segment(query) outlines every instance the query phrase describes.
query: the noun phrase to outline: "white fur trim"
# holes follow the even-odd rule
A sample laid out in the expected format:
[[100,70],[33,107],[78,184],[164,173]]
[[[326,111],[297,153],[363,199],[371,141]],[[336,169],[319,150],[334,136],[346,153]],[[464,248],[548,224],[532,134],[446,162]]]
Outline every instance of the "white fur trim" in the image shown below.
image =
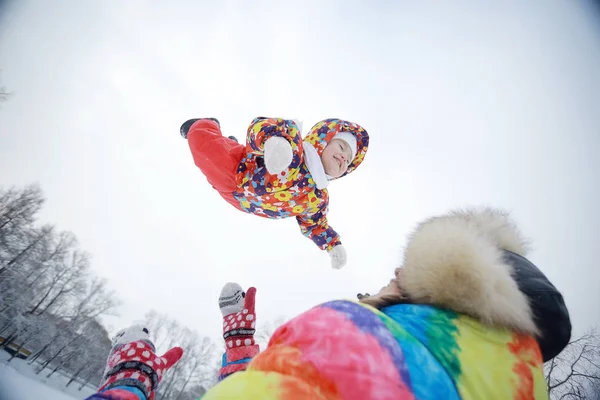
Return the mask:
[[264,144],[264,159],[266,168],[270,174],[275,175],[280,173],[288,168],[293,158],[293,152],[290,143],[283,137],[274,136],[268,139]]
[[519,331],[534,334],[538,333],[527,298],[520,290],[512,276],[513,270],[511,266],[503,261],[502,250],[509,250],[521,255],[527,254],[527,243],[505,212],[492,209],[474,209],[465,211],[455,211],[443,216],[432,218],[422,223],[411,236],[405,252],[403,267],[399,273],[398,284],[406,295],[415,303],[432,304],[472,316],[487,324],[510,328]]
[[340,132],[335,135],[332,140],[335,139],[339,139],[344,141],[348,144],[351,149],[352,155],[352,162],[356,156],[357,152],[357,142],[356,138],[352,133],[348,132]]
[[318,154],[317,150],[309,142],[305,141],[303,142],[304,154],[304,160],[310,173],[314,180],[317,188],[321,190],[326,188],[329,183],[328,175],[325,173],[323,165],[321,159]]

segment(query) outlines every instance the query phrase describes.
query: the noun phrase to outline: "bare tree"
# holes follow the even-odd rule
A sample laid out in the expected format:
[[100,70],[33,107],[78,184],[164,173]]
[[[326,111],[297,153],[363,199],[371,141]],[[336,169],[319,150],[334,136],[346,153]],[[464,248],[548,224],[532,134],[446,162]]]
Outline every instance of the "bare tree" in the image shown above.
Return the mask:
[[81,350],[81,352],[79,356],[81,361],[78,368],[74,370],[73,374],[71,376],[70,380],[66,383],[65,387],[67,387],[73,383],[84,371],[90,367],[89,361],[93,360],[94,356],[93,352],[93,348],[85,346]]
[[8,363],[18,356],[19,352],[29,344],[29,343],[42,341],[55,334],[54,326],[49,322],[47,318],[35,316],[27,316],[27,325],[16,334],[11,341],[15,341],[18,337],[19,343],[13,355],[9,358]]
[[70,232],[61,232],[57,235],[50,235],[39,248],[39,256],[34,260],[30,260],[30,267],[31,271],[25,279],[29,288],[40,288],[49,275],[49,271],[54,267],[56,263],[64,260],[70,250],[76,245],[76,240]]
[[210,338],[199,336],[197,332],[188,329],[167,315],[158,313],[153,310],[146,314],[146,326],[149,330],[158,351],[163,352],[174,346],[178,345],[185,349],[182,359],[164,376],[157,395],[163,400],[175,400],[194,399],[203,394],[206,389],[204,385],[209,379],[207,374],[217,374],[211,369],[207,369],[218,357],[215,344]]
[[286,318],[283,316],[278,316],[270,321],[266,321],[262,322],[259,319],[257,326],[255,335],[254,335],[256,343],[260,345],[261,349],[264,349],[267,345],[271,337],[276,330],[278,328],[286,322]]
[[[218,379],[219,371],[222,366],[222,353],[218,352],[218,347],[215,351],[215,356],[211,356],[207,363],[202,366],[202,372],[201,374],[202,378],[200,382],[200,386],[204,388],[207,392],[211,388],[218,383]],[[198,393],[199,395],[203,393]]]
[[10,239],[22,239],[18,236],[33,225],[44,202],[44,199],[40,188],[36,185],[31,185],[22,189],[18,189],[14,187],[7,189],[0,189],[0,249],[6,249],[15,244]]
[[52,307],[65,297],[82,285],[83,281],[87,278],[87,272],[89,263],[87,255],[73,248],[76,244],[76,242],[70,233],[64,232],[60,234],[58,241],[42,262],[49,267],[43,269],[43,277],[36,277],[32,284],[37,283],[36,298],[33,299],[33,307],[27,312],[31,314],[37,313],[39,316]]
[[68,329],[53,337],[51,343],[55,350],[51,356],[43,363],[36,373],[39,374],[60,356],[65,357],[64,353],[69,354],[87,343],[85,336],[78,334],[78,331],[85,328],[88,324],[95,322],[97,317],[111,312],[113,308],[117,306],[118,302],[115,298],[113,293],[106,290],[106,282],[97,278],[92,278],[82,298],[74,300],[73,308],[69,316],[62,319],[68,322]]
[[60,344],[60,338],[66,334],[72,327],[68,322],[50,315],[45,315],[46,318],[51,319],[51,324],[55,327],[54,334],[38,343],[38,348],[30,358],[29,364],[32,364],[43,356],[52,353]]
[[102,315],[114,315],[114,309],[122,303],[117,299],[113,290],[109,290],[105,280],[97,277],[91,277],[85,286],[86,286],[82,292],[82,296],[78,298],[76,303],[72,304],[73,308],[70,315],[64,318],[72,322],[83,323],[93,320]]
[[0,103],[6,101],[10,95],[4,86],[0,86]]
[[37,227],[37,216],[44,202],[41,190],[35,184],[24,188],[0,189],[0,333],[6,338],[0,347],[10,346],[17,350],[9,360],[16,358],[20,351],[26,348],[33,351],[29,363],[40,362],[37,374],[50,367],[48,377],[63,369],[72,375],[71,383],[76,380],[83,381],[82,387],[91,381],[99,382],[110,346],[110,340],[106,331],[97,321],[97,317],[113,312],[119,302],[103,280],[93,275],[89,267],[89,256],[79,249],[75,236],[68,232],[58,232],[51,226]]
[[[82,370],[81,365],[87,365],[92,364],[98,366],[104,365],[105,354],[110,350],[110,343],[107,332],[104,328],[97,320],[93,320],[84,324],[77,335],[77,339],[71,343],[67,349],[58,359],[54,364],[54,368],[46,377],[48,378],[61,369],[65,369],[71,371],[77,371],[74,373],[78,375]],[[92,358],[97,354],[98,346],[101,346],[104,353],[104,357],[96,358]]]
[[28,285],[27,281],[39,265],[38,261],[48,242],[52,241],[54,229],[50,226],[35,227],[34,223],[44,201],[40,188],[33,185],[20,189],[13,188],[7,189],[0,189],[0,313],[10,320],[20,315],[28,306],[29,297],[34,291],[33,285]]
[[76,348],[79,344],[76,342],[82,339],[81,337],[71,330],[67,330],[54,337],[52,344],[52,348],[53,350],[50,357],[36,370],[36,375],[40,373],[47,368],[55,361],[60,362],[59,358],[63,353],[67,353],[71,352],[73,348]]
[[[37,226],[37,216],[45,200],[38,186],[30,186],[20,189],[0,189],[0,333],[6,338],[2,346],[16,345],[17,352],[10,359],[15,358],[20,350],[27,348],[33,351],[29,364],[38,363],[37,375],[46,370],[49,377],[61,370],[71,374],[68,386],[77,381],[80,389],[89,383],[99,383],[111,345],[107,332],[98,321],[99,316],[113,313],[119,302],[103,280],[95,276],[90,270],[89,256],[79,249],[75,236],[68,232],[59,232],[52,226]],[[200,336],[168,316],[151,311],[147,316],[149,328],[160,353],[176,345],[185,347],[184,357],[164,377],[159,391],[163,400],[191,400],[201,395],[216,379],[220,358],[215,345],[209,338]]]
[[[18,250],[17,246],[10,248],[9,246],[8,257],[2,265],[0,265],[0,280],[5,279],[3,275],[7,272],[18,269],[24,264],[28,263],[36,254],[39,247],[53,234],[54,228],[51,226],[45,226],[40,229],[29,229],[24,232],[18,232],[23,236],[19,240],[21,244],[25,244]],[[17,250],[12,253],[11,250]]]
[[76,372],[73,375],[72,380],[67,383],[67,386],[81,375],[82,377],[79,391],[86,385],[91,382],[97,387],[100,383],[105,367],[105,362],[108,354],[111,348],[112,344],[107,331],[97,320],[87,326],[90,331],[87,335],[89,345],[85,347],[85,351],[88,356],[87,358],[76,359],[81,364],[83,364],[84,368],[80,365],[71,369]]
[[548,391],[552,399],[559,399],[563,400],[576,399],[599,399],[594,394],[600,393],[600,336],[596,328],[594,328],[582,336],[570,342],[564,350],[556,357],[545,364],[545,374]]
[[180,400],[187,390],[202,383],[204,379],[203,374],[203,365],[207,364],[215,355],[213,342],[207,337],[201,337],[195,332],[189,332],[190,339],[187,347],[189,350],[183,364],[184,367],[178,377],[179,383],[178,394],[175,390],[173,395],[177,394],[174,400]]

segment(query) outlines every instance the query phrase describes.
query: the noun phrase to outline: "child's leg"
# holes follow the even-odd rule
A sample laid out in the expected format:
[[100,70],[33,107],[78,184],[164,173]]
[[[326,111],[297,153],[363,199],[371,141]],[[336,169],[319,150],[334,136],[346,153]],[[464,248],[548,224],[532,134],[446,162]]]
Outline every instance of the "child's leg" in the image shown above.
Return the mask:
[[203,173],[211,185],[224,196],[229,195],[236,190],[236,176],[237,168],[241,160],[246,154],[244,146],[231,139],[222,136],[219,126],[214,121],[208,120],[199,120],[192,125],[188,133],[187,137],[190,148],[195,164]]

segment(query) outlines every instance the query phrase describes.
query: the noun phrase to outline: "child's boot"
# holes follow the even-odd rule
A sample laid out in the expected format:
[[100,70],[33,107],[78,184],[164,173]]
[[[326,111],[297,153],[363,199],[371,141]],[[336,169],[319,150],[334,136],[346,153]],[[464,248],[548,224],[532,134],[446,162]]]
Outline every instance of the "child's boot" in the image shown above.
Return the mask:
[[219,121],[215,118],[198,118],[194,119],[190,119],[183,123],[180,128],[180,132],[181,136],[185,139],[187,139],[187,135],[189,130],[194,123],[200,120],[211,120],[215,122],[220,126],[220,125]]

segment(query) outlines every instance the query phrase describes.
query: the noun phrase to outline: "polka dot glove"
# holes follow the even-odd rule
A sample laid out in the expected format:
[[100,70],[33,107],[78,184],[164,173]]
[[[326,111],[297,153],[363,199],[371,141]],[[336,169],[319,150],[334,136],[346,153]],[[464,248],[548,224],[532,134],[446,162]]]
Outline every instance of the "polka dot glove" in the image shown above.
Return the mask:
[[223,316],[223,337],[228,348],[243,346],[249,346],[254,344],[254,337],[256,322],[255,303],[256,289],[252,286],[246,293],[244,299],[243,309],[239,311]]
[[223,337],[225,341],[226,349],[223,359],[222,367],[219,373],[219,380],[235,372],[243,370],[254,356],[259,353],[259,346],[255,344],[254,337],[256,322],[255,302],[256,288],[250,287],[247,292],[243,294],[244,298],[243,306],[240,311],[230,313],[223,316]]
[[148,400],[154,400],[158,385],[167,371],[180,360],[183,354],[183,349],[179,347],[174,347],[161,356],[156,356],[154,346],[149,340],[139,340],[134,342],[129,343],[116,347],[108,359],[107,364],[107,368],[108,372],[104,375],[103,380],[98,392],[106,391],[118,387],[134,387],[142,391]]

